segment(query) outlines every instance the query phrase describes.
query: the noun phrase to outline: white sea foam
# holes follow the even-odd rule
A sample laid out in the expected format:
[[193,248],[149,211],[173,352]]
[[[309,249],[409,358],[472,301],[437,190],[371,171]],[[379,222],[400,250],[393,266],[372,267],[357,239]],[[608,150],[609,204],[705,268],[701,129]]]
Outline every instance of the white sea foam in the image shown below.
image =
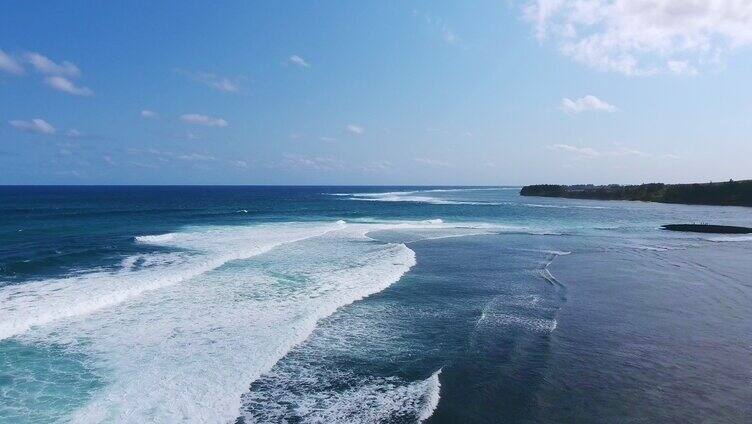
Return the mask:
[[405,194],[426,193],[449,192],[456,192],[493,191],[507,189],[515,189],[513,188],[491,187],[478,187],[474,188],[463,188],[441,189],[435,189],[415,190],[403,191],[381,192],[366,192],[344,193],[327,193],[328,195],[339,196],[347,196],[370,197],[378,197],[384,195],[400,195]]
[[571,254],[573,252],[568,251],[548,250],[542,250],[543,253],[551,254],[557,256],[563,256]]
[[19,285],[10,285],[0,288],[0,340],[20,334],[35,326],[47,324],[57,320],[91,313],[100,309],[113,306],[144,293],[181,282],[216,268],[231,260],[246,258],[268,251],[276,246],[323,234],[344,225],[339,223],[310,226],[290,225],[284,228],[264,226],[227,228],[199,229],[183,233],[143,236],[136,237],[137,242],[196,250],[174,257],[173,266],[148,268],[135,272],[130,271],[139,258],[123,260],[123,270],[116,272],[95,272],[69,278],[45,280]]
[[174,238],[175,234],[171,233],[165,233],[167,234],[151,235],[138,236],[134,238],[136,241],[144,243],[153,243],[158,244],[168,242]]
[[396,195],[384,195],[379,197],[361,197],[355,196],[351,198],[352,200],[386,202],[406,202],[425,203],[439,205],[487,205],[491,206],[500,205],[503,203],[495,202],[466,201],[442,199],[434,197],[424,196]]
[[500,205],[504,203],[496,202],[478,201],[451,199],[443,198],[429,195],[433,193],[470,192],[499,190],[499,188],[467,188],[461,189],[437,189],[423,190],[403,191],[381,192],[341,193],[333,193],[329,195],[347,197],[353,200],[383,202],[408,202],[423,203],[439,205],[485,205],[489,206]]
[[564,256],[572,253],[568,251],[544,250],[541,252],[551,255],[550,259],[548,261],[542,269],[537,270],[538,275],[553,285],[561,285],[557,278],[550,272],[549,267],[558,256]]
[[[541,316],[541,313],[552,314],[553,309],[546,305],[539,295],[533,294],[520,294],[514,296],[500,295],[493,298],[486,303],[475,325],[475,333],[479,334],[490,330],[489,334],[494,334],[499,327],[516,328],[535,333],[552,333],[558,326],[557,319]],[[515,310],[515,313],[510,313],[510,310]]]
[[[230,422],[239,414],[241,394],[315,329],[317,322],[338,308],[385,289],[415,264],[415,253],[403,244],[374,242],[365,235],[370,231],[399,228],[400,232],[421,229],[456,231],[455,225],[436,220],[418,222],[359,224],[333,223],[273,224],[244,227],[196,227],[173,233],[137,237],[137,242],[177,249],[173,251],[138,255],[124,259],[119,272],[95,272],[78,277],[42,281],[0,288],[0,328],[4,337],[15,336],[19,341],[33,345],[56,344],[87,359],[90,368],[97,369],[107,383],[70,417],[50,417],[75,422]],[[438,374],[424,382],[397,385],[385,401],[425,407],[438,399],[438,392],[426,398],[425,394],[438,389]]]
[[714,236],[705,238],[705,240],[716,242],[739,242],[752,241],[752,235],[725,235],[721,236]]
[[570,209],[572,208],[577,209],[612,209],[604,206],[594,206],[584,205],[570,204],[566,205],[552,204],[546,204],[524,203],[506,202],[505,205],[520,206],[538,208]]
[[399,422],[423,422],[432,416],[440,401],[440,369],[424,380],[408,381],[395,377],[357,376],[350,372],[320,367],[314,364],[287,363],[262,378],[260,387],[247,393],[244,397],[243,418],[248,423],[290,422],[332,424]]
[[510,314],[494,314],[486,317],[484,321],[484,325],[490,325],[510,327],[519,327],[528,331],[550,333],[556,329],[557,325],[556,319],[552,319],[528,317]]
[[432,416],[438,406],[440,399],[440,394],[441,384],[439,379],[442,369],[439,369],[426,380],[427,391],[425,396],[426,400],[424,407],[422,409],[418,418],[419,422],[423,422]]
[[540,277],[544,279],[550,283],[554,285],[556,285],[560,284],[559,282],[554,275],[550,272],[548,268],[546,266],[546,268],[539,270],[538,271]]

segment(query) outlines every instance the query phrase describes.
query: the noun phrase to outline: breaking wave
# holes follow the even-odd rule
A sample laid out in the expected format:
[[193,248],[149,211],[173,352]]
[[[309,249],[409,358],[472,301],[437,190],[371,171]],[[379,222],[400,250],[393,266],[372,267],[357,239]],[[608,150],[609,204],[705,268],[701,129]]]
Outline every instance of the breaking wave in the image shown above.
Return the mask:
[[242,421],[246,423],[261,423],[284,422],[339,424],[362,423],[407,422],[423,422],[432,416],[440,401],[441,384],[439,378],[441,368],[424,380],[408,381],[398,377],[359,376],[351,372],[296,363],[292,361],[263,376],[255,385],[255,389],[243,396]]
[[[430,231],[417,237],[430,238],[462,233],[473,234],[482,230],[435,220],[422,221],[389,223],[290,223],[249,226],[217,226],[195,227],[172,233],[136,237],[134,242],[162,249],[155,252],[128,256],[121,261],[121,268],[113,272],[96,271],[76,277],[45,280],[0,288],[0,338],[10,338],[33,349],[61,346],[94,373],[89,377],[77,370],[61,371],[46,378],[83,379],[81,387],[103,387],[78,393],[83,405],[61,404],[71,396],[48,392],[50,409],[34,412],[46,421],[64,420],[74,422],[226,422],[234,420],[241,408],[241,398],[251,384],[267,372],[294,347],[308,338],[322,318],[328,317],[339,308],[389,287],[416,263],[414,252],[403,244],[376,241],[366,235],[373,230]],[[421,382],[374,381],[332,400],[332,407],[320,417],[333,420],[342,416],[336,411],[357,400],[374,403],[367,413],[391,410],[426,418],[438,402],[438,373]],[[24,389],[9,392],[23,397]],[[20,375],[34,370],[18,369]]]
[[402,191],[383,192],[339,193],[331,193],[329,195],[345,197],[351,200],[382,202],[406,202],[423,203],[439,205],[482,205],[495,206],[504,204],[500,202],[467,200],[437,197],[429,194],[436,193],[456,193],[500,190],[497,188],[459,188],[457,189],[436,189],[424,190]]

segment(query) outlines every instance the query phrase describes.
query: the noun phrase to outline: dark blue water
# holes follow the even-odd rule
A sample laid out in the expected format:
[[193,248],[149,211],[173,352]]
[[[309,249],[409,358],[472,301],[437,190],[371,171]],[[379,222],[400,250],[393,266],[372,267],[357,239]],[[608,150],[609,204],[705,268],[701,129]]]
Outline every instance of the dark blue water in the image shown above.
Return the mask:
[[380,422],[483,423],[512,422],[751,422],[752,410],[752,237],[674,234],[659,229],[660,224],[694,222],[752,225],[752,210],[745,208],[526,198],[509,188],[364,187],[1,187],[0,192],[0,422]]

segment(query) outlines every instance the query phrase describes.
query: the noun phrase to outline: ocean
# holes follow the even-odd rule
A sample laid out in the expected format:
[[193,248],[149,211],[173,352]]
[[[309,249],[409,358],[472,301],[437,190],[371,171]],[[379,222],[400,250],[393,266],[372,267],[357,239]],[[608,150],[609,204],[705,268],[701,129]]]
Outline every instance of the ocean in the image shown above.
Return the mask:
[[751,208],[520,197],[518,187],[167,187],[151,186],[41,187],[0,187],[0,423],[72,422],[77,423],[602,423],[607,422],[752,423],[752,237],[669,232],[660,229],[661,224],[702,222],[752,226]]

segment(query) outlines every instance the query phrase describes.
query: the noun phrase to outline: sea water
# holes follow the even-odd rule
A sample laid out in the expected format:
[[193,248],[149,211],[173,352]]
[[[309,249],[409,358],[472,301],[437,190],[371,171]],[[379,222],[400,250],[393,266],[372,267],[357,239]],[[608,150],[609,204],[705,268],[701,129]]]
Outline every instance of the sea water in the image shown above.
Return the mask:
[[0,196],[0,422],[149,422],[440,423],[665,421],[684,422],[749,422],[752,416],[752,241],[747,237],[673,233],[660,230],[660,224],[699,222],[751,226],[751,209],[520,197],[515,187],[3,187]]

